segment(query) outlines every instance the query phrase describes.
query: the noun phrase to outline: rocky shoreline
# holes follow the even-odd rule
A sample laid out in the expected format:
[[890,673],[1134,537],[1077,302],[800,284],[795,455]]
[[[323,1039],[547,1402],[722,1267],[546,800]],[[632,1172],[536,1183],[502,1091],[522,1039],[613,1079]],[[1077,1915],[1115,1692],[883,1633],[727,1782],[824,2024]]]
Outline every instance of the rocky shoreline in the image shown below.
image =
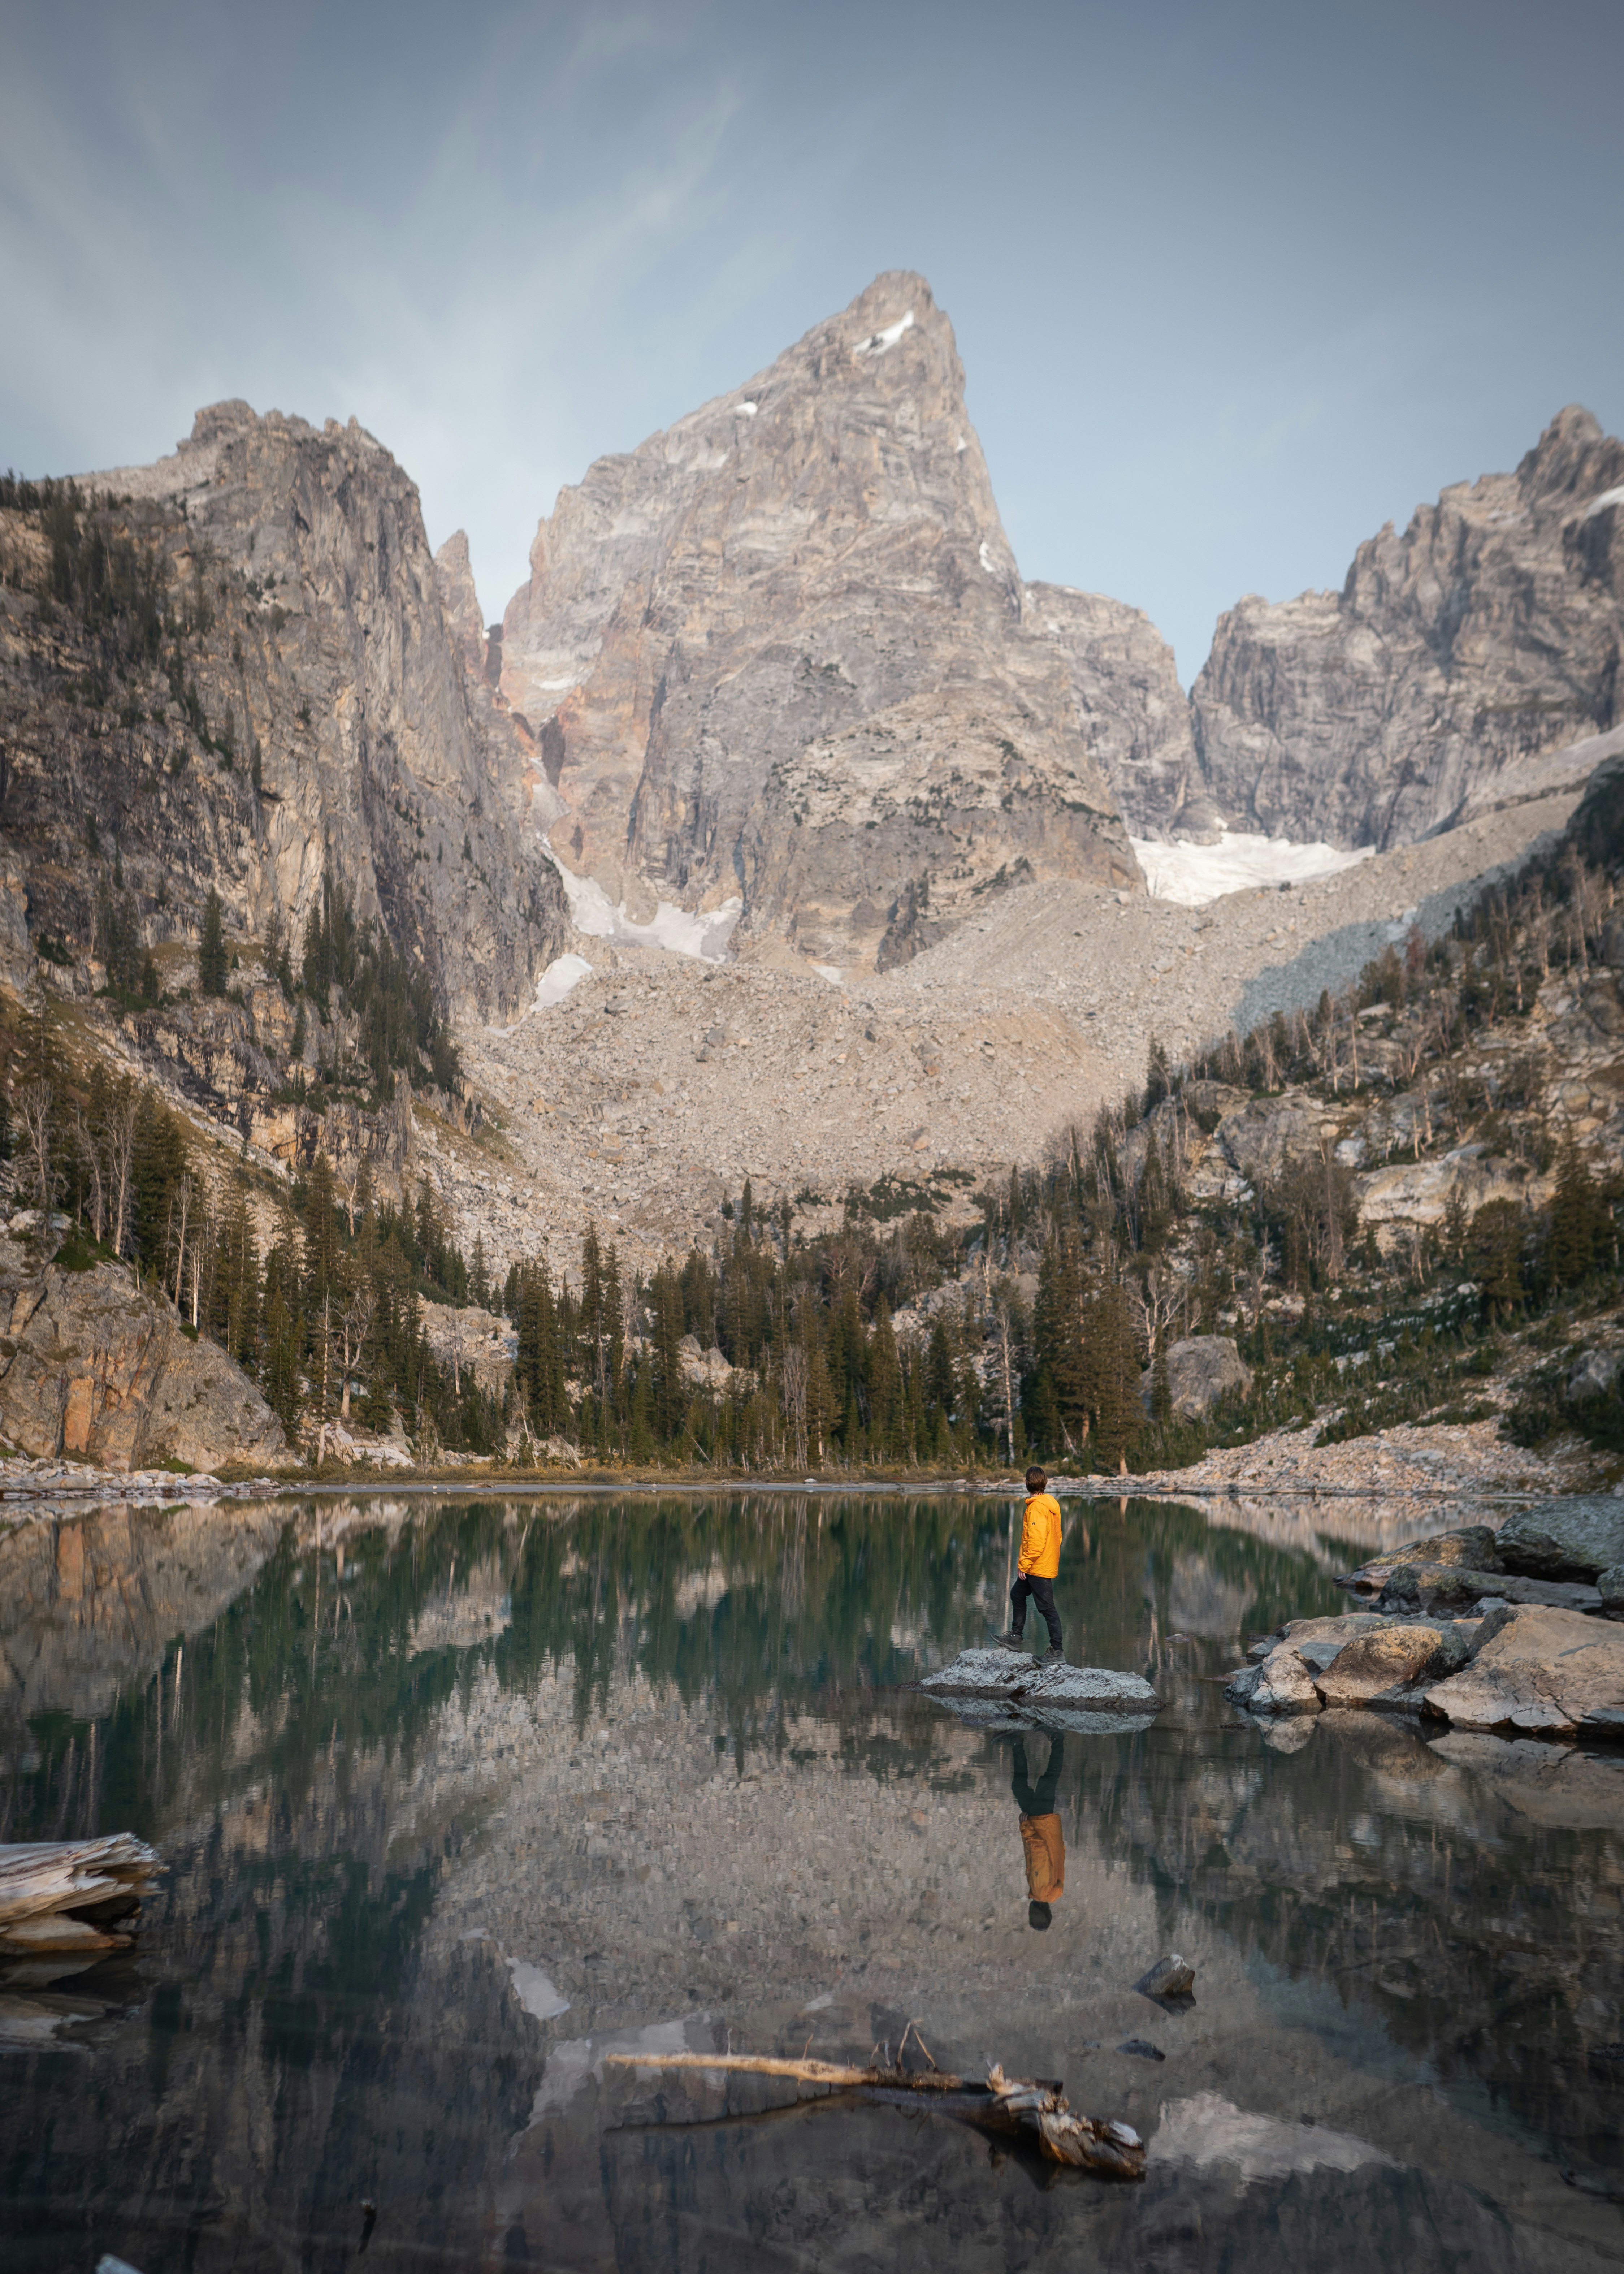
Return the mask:
[[1480,1524],[1407,1544],[1345,1575],[1338,1583],[1372,1602],[1372,1608],[1331,1617],[1290,1621],[1251,1645],[1251,1663],[1230,1675],[1225,1695],[1251,1715],[1273,1718],[1350,1708],[1408,1714],[1466,1729],[1624,1739],[1624,1495],[1548,1499],[1511,1515],[1499,1530]]

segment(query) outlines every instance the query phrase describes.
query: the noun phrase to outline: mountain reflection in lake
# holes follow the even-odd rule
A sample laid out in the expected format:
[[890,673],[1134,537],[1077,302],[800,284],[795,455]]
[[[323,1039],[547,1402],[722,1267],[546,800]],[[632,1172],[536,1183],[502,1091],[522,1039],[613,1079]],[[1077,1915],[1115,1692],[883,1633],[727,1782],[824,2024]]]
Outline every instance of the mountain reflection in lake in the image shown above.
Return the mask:
[[[0,2232],[8,2269],[89,2269],[109,2249],[143,2270],[383,2266],[1015,2268],[1054,2255],[1112,2269],[1589,2268],[1620,2262],[1624,1778],[1615,1757],[1330,1714],[1261,1732],[1227,1707],[1219,1679],[1249,1635],[1340,1604],[1328,1575],[1352,1556],[1304,1514],[1245,1531],[1183,1508],[1126,1501],[1072,1510],[1058,1592],[1071,1658],[1147,1672],[1169,1704],[1147,1730],[1026,1746],[976,1732],[905,1685],[1002,1621],[1011,1553],[1005,1502],[638,1495],[122,1512],[25,1528],[0,1545],[0,1839],[136,1830],[171,1867],[131,1958],[73,1972],[49,1960],[0,1971]],[[895,2109],[817,2106],[755,2079],[603,2068],[606,2051],[745,2048],[862,2059],[915,2020],[938,2062],[1063,2076],[1076,2106],[1132,2121],[1152,2142],[1147,2184],[1120,2188],[1043,2169],[949,2121]],[[1050,1927],[1031,1931],[1019,1816],[1051,1768],[1066,1859]],[[1127,1986],[1169,1946],[1197,1967],[1197,2005],[1168,2014]]]

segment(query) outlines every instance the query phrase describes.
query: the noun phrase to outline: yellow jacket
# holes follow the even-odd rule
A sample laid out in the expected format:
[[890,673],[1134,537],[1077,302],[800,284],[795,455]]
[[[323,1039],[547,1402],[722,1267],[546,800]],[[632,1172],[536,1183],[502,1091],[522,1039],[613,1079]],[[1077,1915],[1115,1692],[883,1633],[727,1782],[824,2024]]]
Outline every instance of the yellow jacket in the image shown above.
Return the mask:
[[1053,1578],[1057,1576],[1061,1542],[1062,1519],[1058,1501],[1046,1491],[1033,1496],[1026,1502],[1017,1570],[1022,1575]]
[[1060,1817],[1056,1813],[1038,1818],[1020,1817],[1019,1826],[1025,1856],[1028,1894],[1033,1900],[1052,1902],[1064,1894],[1064,1845]]

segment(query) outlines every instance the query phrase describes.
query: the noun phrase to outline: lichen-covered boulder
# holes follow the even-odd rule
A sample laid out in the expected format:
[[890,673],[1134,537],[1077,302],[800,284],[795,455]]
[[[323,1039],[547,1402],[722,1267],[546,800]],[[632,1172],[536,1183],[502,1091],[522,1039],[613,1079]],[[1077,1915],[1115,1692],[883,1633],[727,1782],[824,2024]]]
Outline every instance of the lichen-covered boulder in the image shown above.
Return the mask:
[[1354,1571],[1340,1576],[1335,1584],[1361,1594],[1379,1594],[1393,1573],[1402,1566],[1416,1563],[1468,1566],[1480,1571],[1495,1571],[1500,1568],[1495,1530],[1485,1524],[1457,1528],[1406,1544],[1372,1558]]
[[1485,1599],[1587,1611],[1601,1608],[1598,1589],[1582,1582],[1531,1578],[1498,1571],[1477,1570],[1465,1565],[1439,1565],[1414,1562],[1395,1569],[1378,1598],[1380,1609],[1437,1611],[1467,1608]]
[[1499,1559],[1507,1571],[1536,1578],[1594,1581],[1601,1571],[1624,1562],[1624,1499],[1609,1495],[1556,1497],[1515,1513],[1499,1533]]

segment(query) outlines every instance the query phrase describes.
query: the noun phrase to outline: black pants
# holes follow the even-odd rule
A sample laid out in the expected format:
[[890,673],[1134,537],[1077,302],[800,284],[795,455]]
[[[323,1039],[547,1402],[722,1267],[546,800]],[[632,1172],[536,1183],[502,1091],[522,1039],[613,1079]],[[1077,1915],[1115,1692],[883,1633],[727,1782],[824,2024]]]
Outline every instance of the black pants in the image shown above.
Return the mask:
[[1039,1818],[1056,1812],[1058,1787],[1064,1764],[1064,1736],[1057,1733],[1051,1737],[1047,1768],[1035,1788],[1030,1784],[1024,1740],[1018,1737],[1014,1744],[1012,1791],[1022,1818]]
[[1052,1579],[1024,1573],[1017,1578],[1011,1591],[1012,1633],[1018,1638],[1023,1633],[1028,1596],[1035,1603],[1046,1623],[1051,1645],[1056,1652],[1062,1648],[1062,1626],[1054,1598]]

